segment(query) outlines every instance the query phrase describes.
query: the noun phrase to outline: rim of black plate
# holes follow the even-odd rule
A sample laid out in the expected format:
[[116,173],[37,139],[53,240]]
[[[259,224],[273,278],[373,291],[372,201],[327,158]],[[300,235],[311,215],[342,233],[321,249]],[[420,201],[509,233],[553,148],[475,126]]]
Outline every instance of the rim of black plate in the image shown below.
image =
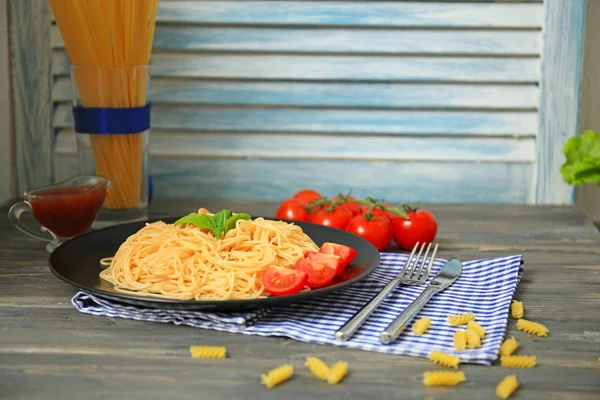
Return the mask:
[[160,221],[171,224],[181,217],[167,216],[116,225],[91,231],[77,237],[69,239],[57,247],[50,255],[48,259],[48,265],[53,274],[61,280],[85,292],[104,298],[114,300],[125,299],[148,304],[151,308],[152,303],[166,305],[196,305],[217,306],[221,305],[236,306],[244,306],[251,304],[266,306],[305,300],[329,294],[362,280],[376,269],[380,262],[380,253],[370,242],[353,233],[330,227],[312,223],[258,216],[251,216],[252,220],[260,217],[271,220],[279,220],[300,226],[309,225],[321,230],[335,230],[339,234],[351,236],[361,241],[373,254],[372,265],[354,277],[333,285],[285,296],[269,296],[264,298],[227,300],[184,300],[168,299],[146,296],[141,296],[107,291],[81,284],[61,274],[53,265],[53,259],[67,248],[83,238],[88,238],[101,232],[119,231],[137,226],[141,227],[145,224]]

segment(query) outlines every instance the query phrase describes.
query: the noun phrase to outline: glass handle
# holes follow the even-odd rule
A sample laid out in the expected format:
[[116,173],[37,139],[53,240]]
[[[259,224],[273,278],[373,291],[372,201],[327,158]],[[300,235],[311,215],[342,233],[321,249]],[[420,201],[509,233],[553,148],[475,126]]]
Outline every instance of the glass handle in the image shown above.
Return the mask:
[[13,226],[22,232],[30,236],[39,240],[52,243],[58,241],[58,239],[53,233],[46,229],[42,227],[42,230],[48,232],[50,235],[45,235],[41,233],[34,230],[23,223],[20,218],[23,213],[28,212],[32,212],[30,204],[22,200],[21,202],[14,204],[10,209],[8,214],[9,220]]

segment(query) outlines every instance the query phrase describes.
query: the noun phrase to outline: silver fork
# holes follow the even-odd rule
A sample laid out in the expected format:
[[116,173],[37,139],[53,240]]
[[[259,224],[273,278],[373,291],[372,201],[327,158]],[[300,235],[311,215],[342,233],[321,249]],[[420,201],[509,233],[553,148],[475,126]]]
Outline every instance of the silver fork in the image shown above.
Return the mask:
[[[420,267],[418,267],[421,255],[427,243],[423,243],[416,258],[414,256],[421,243],[416,243],[410,255],[398,276],[390,281],[382,290],[358,310],[339,330],[335,332],[335,339],[343,341],[348,340],[372,313],[385,299],[395,288],[400,283],[408,285],[420,285],[425,283],[430,273],[438,248],[438,244],[436,243],[428,265],[426,262],[432,243],[429,244],[421,262]],[[427,268],[424,271],[426,263]]]

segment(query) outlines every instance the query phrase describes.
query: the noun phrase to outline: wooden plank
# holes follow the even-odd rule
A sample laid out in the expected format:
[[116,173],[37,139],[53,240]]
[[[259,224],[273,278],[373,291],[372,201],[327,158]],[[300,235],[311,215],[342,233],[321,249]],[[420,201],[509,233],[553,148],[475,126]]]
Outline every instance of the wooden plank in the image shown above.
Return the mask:
[[[342,399],[350,393],[360,398],[367,398],[372,395],[382,398],[392,390],[401,390],[406,396],[417,397],[420,392],[442,394],[444,399],[460,399],[467,395],[477,399],[492,398],[490,394],[509,371],[501,368],[461,367],[470,381],[459,390],[446,388],[423,389],[422,374],[431,366],[423,360],[411,362],[404,357],[385,355],[374,357],[361,352],[328,350],[313,346],[299,347],[283,339],[261,338],[261,343],[250,350],[245,349],[246,342],[231,334],[201,333],[202,341],[190,336],[195,332],[188,328],[167,326],[159,328],[161,338],[168,338],[166,331],[170,329],[186,336],[171,343],[168,355],[156,355],[133,342],[130,343],[143,354],[131,357],[129,351],[124,354],[106,353],[103,346],[55,354],[51,348],[45,355],[42,348],[29,346],[23,352],[0,355],[0,372],[5,378],[7,390],[21,400],[21,393],[31,394],[33,398],[56,400],[67,398],[74,392],[86,393],[86,399],[126,398],[133,399],[160,399],[159,392],[176,394],[178,398],[192,398],[202,392],[202,400],[259,398],[264,399],[301,399],[309,396]],[[547,363],[561,363],[552,367],[552,377],[538,370],[518,370],[520,382],[527,382],[527,387],[521,387],[518,394],[526,393],[527,399],[538,400],[552,398],[586,400],[597,399],[596,373],[589,363],[575,362],[569,366],[566,359],[570,356],[586,356],[582,353],[565,352],[548,357]],[[305,357],[317,355],[323,358],[330,364],[339,359],[348,360],[351,372],[342,384],[332,387],[314,378],[304,366]],[[224,360],[192,360],[186,352],[189,343],[211,343],[219,346],[223,341],[229,343],[228,349],[237,358]],[[296,372],[291,379],[270,392],[260,383],[260,375],[283,363],[292,363]],[[80,334],[93,340],[94,334],[86,329]],[[396,373],[395,382],[389,384],[390,369]],[[153,326],[138,323],[147,331],[152,331]],[[284,352],[273,353],[272,348],[287,348]],[[36,385],[31,385],[30,375],[36,376]],[[134,323],[126,324],[120,323],[119,327],[130,328]],[[111,335],[112,342],[120,342],[121,338]],[[577,386],[570,384],[577,374]]]
[[[185,157],[287,159],[321,159],[391,161],[447,161],[480,162],[519,162],[530,163],[535,161],[535,138],[458,137],[454,138],[372,136],[313,135],[240,133],[232,134],[217,133],[161,132],[151,131],[149,154],[156,157]],[[59,130],[54,151],[55,156],[67,155],[76,156],[76,138],[73,130]]]
[[[10,96],[10,69],[7,61],[0,63],[0,88],[4,88],[0,93],[0,202],[4,202],[9,199],[14,197],[14,189],[13,184],[14,180],[12,134],[10,112],[11,97]],[[0,0],[0,55],[9,55],[9,32],[7,0]]]
[[[257,27],[251,28],[225,27],[158,26],[156,31],[153,51],[229,51],[266,52],[315,53],[436,54],[521,55],[533,56],[541,54],[541,31],[457,31],[439,30],[427,31],[364,29],[299,28],[289,29]],[[57,26],[52,26],[51,39],[53,48],[65,48]]]
[[522,3],[512,4],[437,2],[397,2],[375,1],[361,2],[349,1],[162,1],[159,10],[158,21],[170,23],[218,24],[303,25],[414,27],[451,27],[520,28],[539,29],[543,23],[543,5]]
[[52,130],[51,73],[50,24],[49,7],[47,3],[34,0],[9,1],[10,41],[11,59],[12,114],[15,136],[16,189],[17,193],[52,182],[52,152],[53,134]]
[[[188,158],[178,157],[152,157],[148,165],[153,181],[155,199],[231,199],[278,200],[298,190],[309,187],[331,196],[351,189],[354,195],[361,197],[377,194],[388,199],[411,202],[431,202],[454,203],[458,202],[481,203],[525,203],[530,195],[530,183],[533,170],[532,164],[447,162],[408,162],[320,160],[287,160]],[[56,158],[55,168],[57,177],[70,174],[77,165],[76,156],[61,156]]]
[[574,200],[574,189],[564,182],[559,168],[565,160],[561,149],[568,138],[579,133],[578,117],[582,79],[584,29],[585,21],[585,0],[547,0],[546,5],[546,20],[544,42],[544,60],[542,66],[542,78],[540,86],[539,136],[537,153],[539,161],[536,180],[535,202],[539,204],[557,203],[562,204],[571,204]]
[[[217,131],[240,132],[276,132],[374,134],[397,134],[490,135],[535,136],[537,131],[537,114],[533,112],[472,112],[361,110],[286,109],[221,108],[215,107],[174,107],[154,105],[152,109],[151,121],[153,129],[165,130],[213,132]],[[73,128],[73,119],[71,107],[67,105],[59,105],[56,110],[54,124],[55,128]]]
[[[535,58],[513,58],[403,57],[376,56],[294,55],[275,55],[255,54],[251,56],[236,54],[207,54],[154,53],[151,60],[153,76],[164,77],[199,78],[315,80],[417,81],[434,82],[492,82],[537,83],[539,78],[539,60]],[[69,64],[65,53],[55,51],[53,55],[53,74],[68,76]]]
[[[537,108],[539,99],[537,85],[479,85],[387,83],[363,83],[263,82],[186,80],[158,78],[152,80],[150,97],[154,103],[174,104],[231,105],[268,105],[324,107],[427,108],[436,108],[451,109],[457,108],[484,109],[525,109],[532,110]],[[70,102],[72,97],[70,78],[63,77],[57,79],[53,88],[53,102]]]

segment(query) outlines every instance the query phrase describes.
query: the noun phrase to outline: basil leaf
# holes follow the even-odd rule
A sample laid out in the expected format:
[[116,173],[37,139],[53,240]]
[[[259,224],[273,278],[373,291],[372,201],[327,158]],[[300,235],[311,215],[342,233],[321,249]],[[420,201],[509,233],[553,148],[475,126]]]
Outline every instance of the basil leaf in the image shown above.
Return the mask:
[[215,225],[215,238],[220,239],[224,229],[225,224],[227,220],[227,219],[231,217],[232,213],[230,210],[225,209],[220,211],[213,216]]
[[236,222],[239,220],[248,220],[251,218],[249,214],[240,213],[234,215],[227,219],[227,220],[224,225],[224,232],[226,233],[230,230],[236,227]]
[[200,228],[207,229],[211,230],[213,234],[215,234],[216,228],[215,222],[212,216],[201,214],[197,214],[193,213],[181,218],[174,223],[177,224],[192,224],[197,226]]

